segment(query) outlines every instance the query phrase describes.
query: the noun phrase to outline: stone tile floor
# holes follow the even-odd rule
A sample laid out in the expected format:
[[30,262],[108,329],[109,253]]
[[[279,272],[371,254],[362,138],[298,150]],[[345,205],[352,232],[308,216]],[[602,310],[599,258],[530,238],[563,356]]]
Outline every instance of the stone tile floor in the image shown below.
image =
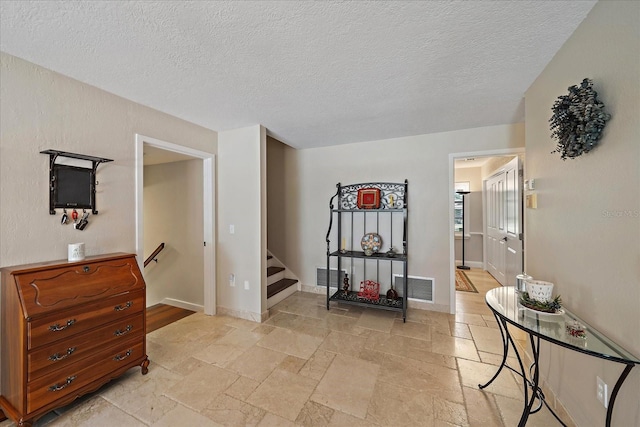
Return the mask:
[[[332,303],[331,311],[326,311],[324,295],[298,292],[271,309],[271,318],[263,324],[222,316],[192,315],[147,335],[147,352],[151,361],[148,375],[143,376],[138,369],[132,369],[124,376],[69,406],[47,414],[34,425],[41,426],[233,426],[516,426],[522,409],[522,386],[511,372],[505,370],[489,388],[481,392],[476,385],[491,378],[501,360],[502,344],[496,322],[484,302],[484,292],[499,285],[485,271],[471,270],[468,274],[480,293],[457,292],[457,315],[410,309],[406,324],[397,313]],[[529,418],[528,426],[555,426],[557,421],[545,409]],[[12,422],[4,421],[0,427],[14,426]]]

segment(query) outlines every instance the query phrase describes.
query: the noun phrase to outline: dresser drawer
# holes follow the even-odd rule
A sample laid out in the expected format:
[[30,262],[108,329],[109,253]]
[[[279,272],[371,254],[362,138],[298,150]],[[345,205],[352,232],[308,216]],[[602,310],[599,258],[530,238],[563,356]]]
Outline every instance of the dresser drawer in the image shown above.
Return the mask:
[[78,397],[90,393],[134,367],[140,367],[142,375],[147,373],[149,362],[146,354],[145,284],[134,254],[114,253],[87,257],[78,263],[65,260],[48,261],[0,268],[0,341],[2,381],[0,381],[0,417],[7,414],[16,425],[29,425],[50,411],[68,404]]
[[55,370],[64,368],[80,360],[93,355],[97,349],[103,348],[114,345],[118,342],[129,341],[133,336],[140,340],[145,339],[144,328],[145,317],[143,312],[79,335],[75,335],[67,339],[28,353],[28,382]]
[[144,282],[137,266],[135,258],[125,258],[102,261],[94,260],[51,269],[44,271],[29,271],[15,276],[18,284],[25,313],[28,317],[32,317],[103,299],[119,294],[144,288]]
[[121,368],[125,367],[133,362],[139,361],[145,358],[143,343],[134,340],[127,343],[120,344],[97,353],[91,357],[77,362],[64,369],[55,371],[41,378],[27,384],[27,414],[72,393],[102,377]]
[[145,297],[144,290],[121,295],[92,303],[82,305],[74,309],[65,311],[45,318],[32,321],[28,323],[28,349],[32,349],[64,339],[93,328],[101,326],[109,322],[115,321],[140,312],[144,313]]

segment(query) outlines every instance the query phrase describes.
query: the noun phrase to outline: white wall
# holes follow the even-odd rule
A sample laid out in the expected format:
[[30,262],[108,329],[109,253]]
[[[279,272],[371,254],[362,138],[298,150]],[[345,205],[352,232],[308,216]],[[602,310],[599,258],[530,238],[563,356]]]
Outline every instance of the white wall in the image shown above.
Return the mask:
[[145,260],[161,243],[165,242],[165,248],[158,256],[159,263],[151,262],[145,269],[144,274],[147,287],[147,307],[161,302],[166,298],[186,302],[201,309],[204,305],[203,212],[203,189],[202,160],[197,159],[149,166],[144,166],[144,238]]
[[[250,127],[222,132],[218,136],[218,184],[217,203],[218,211],[217,276],[217,303],[219,312],[260,322],[266,310],[266,133],[263,127],[256,125]],[[235,287],[230,286],[230,274],[235,274]],[[249,281],[249,290],[245,290],[244,281]],[[230,225],[234,226],[234,234],[230,234]]]
[[315,285],[317,267],[326,266],[325,239],[329,218],[328,204],[338,182],[345,184],[376,181],[402,182],[406,177],[409,181],[408,199],[409,213],[409,274],[436,278],[435,309],[450,311],[450,214],[449,153],[456,153],[517,148],[524,145],[524,125],[505,125],[450,132],[295,151],[287,156],[287,189],[291,194],[292,203],[288,204],[288,226],[297,231],[287,238],[286,255],[283,260],[304,285]]
[[[537,278],[553,282],[567,307],[636,355],[640,356],[640,171],[640,12],[640,2],[597,2],[586,18],[552,60],[526,93],[526,178],[535,178],[538,197],[538,209],[526,209],[526,272]],[[545,346],[542,351],[543,374],[580,427],[604,425],[605,409],[596,399],[596,376],[603,378],[609,385],[610,393],[622,369],[620,365],[554,347]],[[570,85],[578,84],[586,77],[593,79],[596,90],[612,116],[605,129],[599,146],[593,151],[574,160],[562,161],[558,153],[550,154],[556,144],[550,137],[548,121],[554,101],[566,93]],[[635,368],[619,393],[612,426],[640,426],[640,369]]]
[[[217,136],[215,132],[135,103],[4,53],[0,54],[0,267],[42,261],[66,259],[68,243],[85,242],[87,255],[121,252],[135,253],[135,134],[140,133],[175,142],[185,146],[212,153],[216,152]],[[48,148],[114,159],[98,167],[97,208],[100,215],[88,217],[90,222],[85,231],[77,231],[70,225],[60,226],[60,215],[49,215],[48,202],[49,157],[39,152]]]
[[[0,53],[0,218],[0,265],[4,266],[66,258],[68,243],[85,242],[88,255],[120,251],[135,252],[135,190],[134,167],[135,133],[150,135],[204,151],[215,153],[217,136],[214,132],[111,94],[4,53]],[[73,229],[72,225],[60,226],[60,215],[51,216],[48,212],[48,156],[38,152],[49,148],[109,158],[115,161],[98,166],[97,208],[100,215],[89,217],[89,226],[82,232]]]

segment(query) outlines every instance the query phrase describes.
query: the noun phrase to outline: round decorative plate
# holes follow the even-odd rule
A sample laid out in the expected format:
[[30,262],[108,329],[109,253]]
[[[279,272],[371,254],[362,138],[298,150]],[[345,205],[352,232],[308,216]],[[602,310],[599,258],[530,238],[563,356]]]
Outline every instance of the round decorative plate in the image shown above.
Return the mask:
[[374,233],[366,233],[361,240],[361,246],[364,252],[369,251],[373,253],[378,253],[382,245],[382,239],[378,234]]

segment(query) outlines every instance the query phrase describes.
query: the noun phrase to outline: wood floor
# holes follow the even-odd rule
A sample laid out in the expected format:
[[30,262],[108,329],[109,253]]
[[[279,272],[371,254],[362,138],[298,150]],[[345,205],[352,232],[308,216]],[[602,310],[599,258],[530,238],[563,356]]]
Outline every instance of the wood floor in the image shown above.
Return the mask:
[[481,269],[473,268],[465,272],[470,280],[478,291],[478,293],[464,292],[456,291],[456,313],[462,313],[486,315],[493,315],[485,302],[485,295],[488,290],[502,286],[487,272]]
[[195,313],[194,311],[187,310],[169,305],[161,304],[157,304],[146,309],[146,322],[147,334],[183,318]]

